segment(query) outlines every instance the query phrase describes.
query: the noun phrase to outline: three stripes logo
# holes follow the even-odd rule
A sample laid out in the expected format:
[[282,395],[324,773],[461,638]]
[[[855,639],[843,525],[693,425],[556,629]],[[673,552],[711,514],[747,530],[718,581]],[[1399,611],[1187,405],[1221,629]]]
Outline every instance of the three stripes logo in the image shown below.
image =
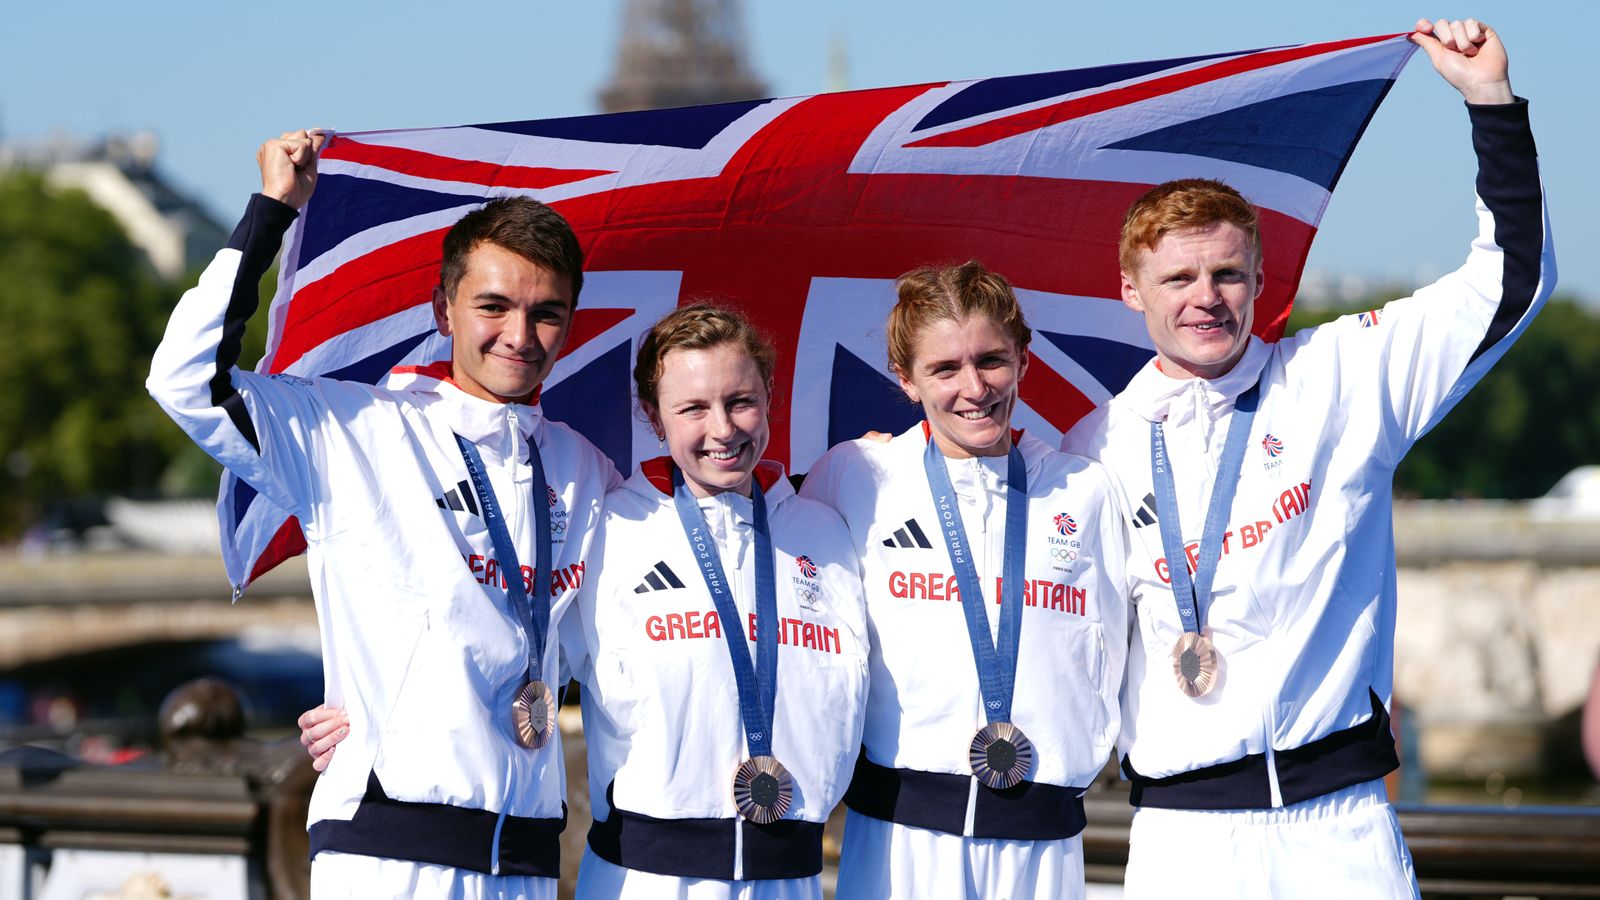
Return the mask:
[[637,594],[672,589],[683,589],[685,585],[664,561],[658,561],[651,571],[647,573],[643,581],[633,590]]
[[467,512],[478,517],[480,514],[472,487],[466,480],[458,482],[457,487],[447,490],[443,496],[435,498],[436,505],[441,509],[448,509],[460,512]]
[[1143,500],[1141,506],[1134,516],[1133,526],[1135,529],[1154,524],[1157,520],[1155,496],[1150,492]]
[[932,549],[932,544],[914,519],[908,519],[903,526],[895,531],[892,537],[883,540],[882,544],[887,547],[907,549]]

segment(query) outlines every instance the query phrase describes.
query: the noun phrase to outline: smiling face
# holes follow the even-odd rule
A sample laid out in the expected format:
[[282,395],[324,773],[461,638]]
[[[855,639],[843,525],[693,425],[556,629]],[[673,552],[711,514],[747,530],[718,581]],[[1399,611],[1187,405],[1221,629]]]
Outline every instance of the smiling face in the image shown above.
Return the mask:
[[739,344],[723,343],[705,349],[670,349],[661,360],[660,373],[655,385],[656,407],[645,409],[658,433],[663,435],[672,459],[692,493],[703,498],[726,490],[748,495],[752,474],[769,442],[769,389],[754,359]]
[[574,299],[570,280],[493,243],[480,243],[469,252],[464,272],[451,298],[436,287],[432,304],[439,333],[451,339],[454,382],[465,392],[482,399],[500,402],[526,402],[549,373],[570,331]]
[[1246,231],[1233,223],[1220,222],[1197,228],[1170,231],[1159,238],[1153,247],[1137,251],[1134,271],[1122,271],[1121,294],[1126,306],[1143,314],[1149,334],[1156,347],[1161,371],[1174,378],[1215,378],[1227,373],[1244,353],[1253,322],[1254,302],[1263,289],[1263,271]]
[[920,328],[909,372],[896,370],[902,388],[910,399],[921,404],[932,436],[942,453],[948,457],[996,456],[1008,453],[1011,445],[1011,416],[1016,403],[1018,386],[1027,368],[1027,358],[1008,333],[989,316],[975,315],[965,319],[935,319]]

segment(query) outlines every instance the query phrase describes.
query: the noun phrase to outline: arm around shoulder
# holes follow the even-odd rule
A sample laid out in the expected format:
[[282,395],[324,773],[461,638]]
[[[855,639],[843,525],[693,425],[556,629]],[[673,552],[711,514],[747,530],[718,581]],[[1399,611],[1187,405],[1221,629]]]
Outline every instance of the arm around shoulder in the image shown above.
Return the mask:
[[842,482],[846,474],[859,459],[861,452],[854,441],[846,441],[835,445],[814,461],[805,476],[798,492],[799,496],[819,502],[837,511],[840,507]]
[[1074,454],[1093,460],[1098,460],[1104,447],[1105,439],[1104,431],[1114,398],[1101,404],[1082,417],[1063,435],[1059,448],[1063,452]]

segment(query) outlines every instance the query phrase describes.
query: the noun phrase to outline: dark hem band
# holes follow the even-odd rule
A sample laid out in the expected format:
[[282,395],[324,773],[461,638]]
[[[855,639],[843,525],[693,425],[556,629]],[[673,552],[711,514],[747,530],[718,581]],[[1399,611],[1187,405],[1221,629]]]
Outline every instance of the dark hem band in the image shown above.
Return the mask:
[[[322,850],[459,868],[494,875],[494,843],[499,813],[444,804],[399,801],[387,797],[375,773],[371,774],[358,810],[350,820],[320,820],[308,828],[312,859]],[[498,874],[559,878],[560,834],[565,825],[565,805],[561,819],[541,819],[507,816],[500,828]]]
[[974,799],[972,837],[1017,840],[1058,840],[1076,836],[1087,824],[1082,799],[1086,788],[1025,781],[1005,790],[996,790],[979,783],[973,795],[973,776],[889,768],[872,762],[862,748],[844,803],[857,813],[881,820],[958,835],[964,834],[969,796]]
[[[742,881],[812,877],[822,872],[823,823],[788,819],[764,825],[733,819],[711,818],[662,819],[619,809],[613,803],[607,820],[593,824],[588,834],[588,846],[598,857],[623,868],[677,877],[734,880],[735,830],[742,827],[743,861]],[[607,788],[607,802],[612,803],[614,783]]]
[[[1366,721],[1293,749],[1276,751],[1275,767],[1282,804],[1286,806],[1383,777],[1399,766],[1389,715],[1377,695],[1368,688],[1374,712]],[[1194,810],[1273,809],[1265,753],[1161,778],[1140,776],[1127,755],[1122,759],[1122,770],[1131,782],[1130,803],[1136,807]]]

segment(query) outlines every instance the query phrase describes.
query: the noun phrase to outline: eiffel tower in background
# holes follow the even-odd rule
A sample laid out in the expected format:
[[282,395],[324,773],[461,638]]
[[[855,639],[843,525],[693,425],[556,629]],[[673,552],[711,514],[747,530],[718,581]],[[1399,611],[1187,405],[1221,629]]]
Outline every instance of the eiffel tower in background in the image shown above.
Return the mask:
[[627,0],[616,65],[609,84],[600,93],[601,108],[607,113],[755,99],[768,96],[768,86],[747,66],[741,0]]

